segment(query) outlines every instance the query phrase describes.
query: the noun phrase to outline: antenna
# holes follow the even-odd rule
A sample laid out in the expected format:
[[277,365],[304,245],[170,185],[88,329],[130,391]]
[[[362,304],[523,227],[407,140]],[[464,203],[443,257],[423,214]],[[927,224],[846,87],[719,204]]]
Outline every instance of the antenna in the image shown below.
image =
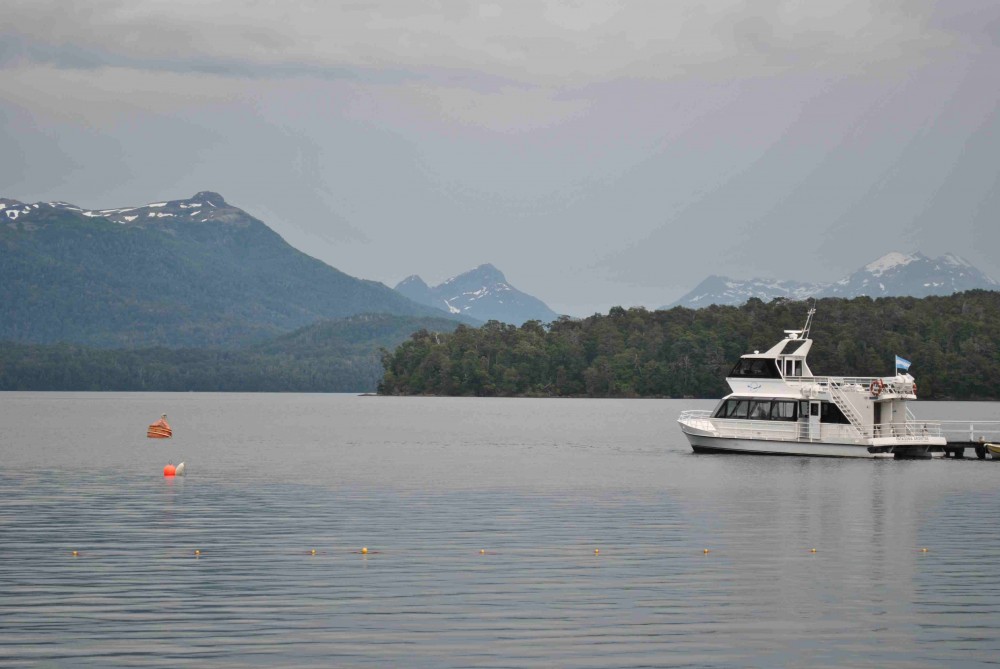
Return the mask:
[[800,338],[807,339],[809,336],[812,320],[816,310],[815,307],[815,301],[808,311],[807,314],[807,319],[802,331]]

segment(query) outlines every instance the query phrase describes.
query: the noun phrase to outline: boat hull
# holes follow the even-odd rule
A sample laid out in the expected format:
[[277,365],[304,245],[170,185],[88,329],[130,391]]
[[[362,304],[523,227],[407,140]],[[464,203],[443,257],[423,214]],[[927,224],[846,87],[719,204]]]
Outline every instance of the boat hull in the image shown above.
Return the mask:
[[708,415],[693,415],[689,414],[681,417],[678,422],[694,451],[700,453],[734,453],[822,457],[924,459],[934,457],[929,449],[945,446],[947,442],[943,437],[931,436],[903,439],[896,437],[880,437],[867,439],[811,440],[796,438],[801,433],[798,425],[794,423],[781,423],[772,427],[765,421],[730,421],[719,428]]
[[893,458],[895,454],[886,452],[871,452],[865,445],[769,440],[762,440],[715,437],[684,432],[695,453],[717,453],[833,457],[862,458],[870,459]]

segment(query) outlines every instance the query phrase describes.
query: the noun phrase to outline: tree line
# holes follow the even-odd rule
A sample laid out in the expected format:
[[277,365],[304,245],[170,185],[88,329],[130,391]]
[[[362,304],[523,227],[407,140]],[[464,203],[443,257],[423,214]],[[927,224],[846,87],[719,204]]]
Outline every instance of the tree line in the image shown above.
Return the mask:
[[374,391],[380,375],[378,351],[358,355],[319,357],[303,359],[287,355],[205,349],[173,349],[159,348],[128,350],[91,348],[66,344],[48,345],[7,343],[0,346],[0,390],[122,391],[207,392],[346,392]]
[[[378,390],[382,394],[429,395],[603,397],[719,397],[729,392],[724,377],[743,353],[768,349],[784,335],[782,330],[802,327],[808,304],[780,299],[767,303],[752,298],[744,306],[712,306],[697,310],[680,307],[664,311],[617,307],[581,320],[562,318],[548,325],[533,320],[519,327],[492,321],[479,328],[460,326],[451,334],[420,330],[393,351],[382,351],[384,374]],[[814,341],[808,363],[816,375],[878,376],[894,374],[894,355],[910,359],[922,399],[996,400],[1000,395],[1000,292],[977,290],[943,297],[819,299],[811,334]]]
[[382,375],[380,349],[394,347],[421,328],[447,330],[455,327],[455,322],[446,318],[396,316],[385,314],[363,314],[333,321],[322,321],[261,343],[239,349],[185,348],[104,349],[73,344],[44,344],[0,343],[0,390],[125,391],[308,392],[374,392]]
[[[444,319],[367,315],[316,324],[263,343],[239,349],[103,349],[77,345],[0,343],[0,390],[362,392],[378,390],[385,394],[585,397],[718,397],[728,392],[724,377],[742,353],[770,348],[783,334],[783,330],[802,327],[808,305],[779,299],[768,304],[753,299],[741,307],[676,308],[666,311],[617,308],[579,320],[563,318],[546,325],[533,320],[520,327],[493,322],[476,329]],[[1000,393],[1000,292],[972,291],[947,297],[826,299],[818,301],[809,364],[817,375],[890,375],[896,354],[911,360],[921,399],[996,400]]]

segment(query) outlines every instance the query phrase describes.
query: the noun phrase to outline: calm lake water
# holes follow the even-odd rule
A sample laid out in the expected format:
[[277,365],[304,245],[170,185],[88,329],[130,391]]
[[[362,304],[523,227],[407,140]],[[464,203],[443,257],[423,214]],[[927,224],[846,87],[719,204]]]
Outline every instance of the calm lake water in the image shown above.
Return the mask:
[[[1000,664],[1000,464],[987,461],[861,461],[692,454],[675,421],[680,409],[712,407],[712,402],[655,400],[529,400],[357,397],[344,395],[0,393],[0,666],[286,667],[645,667],[654,666],[803,667],[974,667]],[[918,417],[1000,419],[998,404],[916,404]],[[173,440],[146,440],[145,427],[165,411],[175,432]],[[163,465],[185,460],[188,476],[164,480]]]

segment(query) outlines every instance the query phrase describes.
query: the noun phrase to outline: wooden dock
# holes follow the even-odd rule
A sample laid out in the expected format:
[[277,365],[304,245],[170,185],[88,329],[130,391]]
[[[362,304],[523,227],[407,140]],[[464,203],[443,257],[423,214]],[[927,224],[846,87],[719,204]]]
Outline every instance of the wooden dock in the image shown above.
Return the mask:
[[966,449],[972,451],[979,460],[989,459],[1000,460],[999,456],[987,452],[986,443],[1000,444],[1000,421],[941,421],[942,429],[942,435],[946,437],[947,443],[944,447],[940,447],[946,458],[964,458]]

